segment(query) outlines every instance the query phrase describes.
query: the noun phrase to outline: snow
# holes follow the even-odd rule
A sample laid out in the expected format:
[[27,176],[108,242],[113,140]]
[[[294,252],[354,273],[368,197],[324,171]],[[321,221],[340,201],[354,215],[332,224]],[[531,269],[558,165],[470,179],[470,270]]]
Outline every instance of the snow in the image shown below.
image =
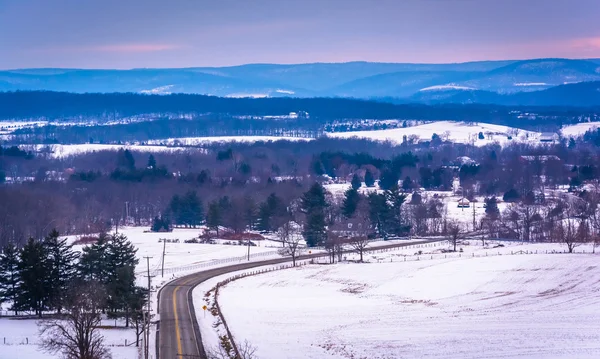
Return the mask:
[[[40,341],[37,324],[38,320],[34,319],[26,319],[0,318],[0,359],[53,359],[58,356],[43,352],[38,346]],[[129,344],[135,342],[135,333],[133,329],[126,329],[123,327],[103,329],[99,330],[105,339],[105,343],[109,348],[112,354],[113,359],[136,359],[138,356],[138,349],[134,346],[125,346],[125,340]],[[115,321],[105,320],[102,326],[113,326]]]
[[549,86],[549,84],[540,82],[532,82],[530,83],[514,83],[514,86],[522,86],[520,87],[527,86]]
[[475,90],[475,88],[450,84],[446,84],[448,85],[437,85],[424,88],[419,90],[420,91],[444,90]]
[[561,131],[562,135],[566,137],[577,137],[583,135],[586,131],[594,129],[600,127],[600,122],[584,122],[573,125],[569,125],[562,128]]
[[[141,277],[147,273],[148,263],[144,257],[151,257],[149,261],[151,275],[161,276],[162,255],[164,243],[160,239],[174,240],[179,238],[179,243],[171,243],[167,241],[166,245],[164,265],[166,278],[171,278],[180,272],[199,271],[212,265],[221,265],[225,263],[215,263],[221,261],[237,259],[237,263],[246,258],[248,247],[239,245],[184,243],[185,240],[196,238],[200,235],[201,228],[185,229],[176,228],[171,232],[160,233],[148,232],[149,227],[121,227],[118,232],[125,235],[137,249],[138,266],[136,268],[140,283],[145,285],[145,278]],[[251,259],[267,259],[271,257],[277,257],[276,248],[266,247],[266,243],[257,242],[257,247],[250,247]],[[82,245],[76,245],[73,249],[81,251]],[[71,240],[77,238],[73,236]]]
[[276,92],[278,93],[287,94],[291,94],[289,95],[295,94],[295,92],[290,90],[277,89]]
[[311,138],[276,136],[216,136],[212,137],[193,137],[173,138],[147,141],[150,144],[175,145],[196,146],[206,144],[226,142],[254,142],[263,141],[263,142],[284,140],[289,141],[308,141],[312,140]]
[[148,90],[144,90],[140,91],[140,93],[145,94],[158,94],[167,95],[172,93],[169,90],[175,86],[173,85],[164,85],[166,86],[162,86]]
[[[479,123],[471,125],[465,122],[443,121],[429,123],[405,128],[398,128],[385,130],[367,131],[328,133],[326,136],[340,138],[364,138],[379,141],[390,141],[396,143],[402,143],[404,136],[411,137],[409,136],[414,135],[423,140],[431,140],[434,133],[447,140],[458,143],[472,143],[477,146],[482,146],[496,142],[504,145],[512,141],[507,139],[510,134],[513,138],[513,141],[536,141],[540,134],[539,133],[498,125],[483,123]],[[483,132],[485,139],[478,139],[479,132]]]
[[155,152],[174,152],[188,150],[188,148],[180,147],[155,146],[141,145],[128,145],[106,144],[75,144],[71,145],[37,145],[39,149],[50,147],[53,151],[52,156],[59,158],[75,155],[99,151],[116,151],[122,148],[131,150],[132,151]]
[[232,98],[265,98],[269,97],[269,95],[264,93],[233,93],[225,96],[225,97]]
[[[257,353],[261,359],[282,358],[471,358],[596,358],[600,356],[600,333],[598,329],[600,297],[598,282],[598,257],[590,254],[509,254],[517,250],[551,250],[564,248],[557,244],[523,245],[492,249],[470,244],[461,256],[440,254],[431,259],[424,256],[419,260],[401,261],[358,264],[314,265],[263,274],[232,282],[220,290],[219,303],[237,342],[247,340],[259,349]],[[489,251],[504,254],[486,257],[483,253]]]

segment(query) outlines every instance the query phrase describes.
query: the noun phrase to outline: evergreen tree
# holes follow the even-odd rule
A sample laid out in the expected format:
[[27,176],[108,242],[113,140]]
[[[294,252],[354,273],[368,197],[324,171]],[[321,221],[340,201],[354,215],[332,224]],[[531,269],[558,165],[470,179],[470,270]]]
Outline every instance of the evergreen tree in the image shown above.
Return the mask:
[[306,215],[306,223],[303,234],[305,238],[308,247],[320,245],[325,241],[326,237],[325,209],[327,206],[324,187],[316,181],[307,192],[305,192],[301,200],[301,209]]
[[402,188],[404,192],[408,192],[412,190],[414,186],[414,184],[410,177],[408,176],[403,180],[402,184]]
[[386,190],[398,185],[399,178],[398,174],[390,169],[384,169],[381,174],[379,184],[381,189]]
[[167,231],[167,232],[171,230],[170,222],[168,218],[160,217],[156,216],[153,220],[152,226],[151,227],[151,231],[154,232],[160,232]]
[[499,217],[500,216],[500,212],[497,204],[497,200],[495,196],[490,198],[485,198],[484,202],[485,204],[485,209],[486,217],[494,218],[494,219]]
[[47,258],[49,269],[50,292],[49,297],[50,305],[60,313],[71,281],[77,276],[76,266],[77,254],[73,251],[71,246],[67,245],[66,238],[59,239],[59,234],[55,229],[43,240],[43,245],[48,256]]
[[342,204],[342,213],[347,219],[353,216],[357,208],[360,201],[360,195],[356,189],[350,187],[345,193],[345,197]]
[[320,210],[313,210],[307,214],[306,224],[304,227],[303,236],[305,237],[306,243],[308,247],[312,247],[317,246],[324,243],[327,236],[325,226],[325,218],[324,213]]
[[379,237],[387,240],[388,236],[385,225],[388,221],[390,214],[390,209],[384,194],[370,193],[368,197],[369,209],[369,216],[372,223]]
[[571,137],[569,140],[568,144],[568,148],[570,149],[574,149],[576,147],[576,143],[575,139]]
[[222,225],[222,220],[223,222],[221,210],[218,202],[214,201],[209,204],[207,213],[206,224],[208,228],[216,231],[218,236],[219,230],[219,226]]
[[365,173],[365,185],[368,187],[373,187],[375,183],[375,179],[373,173],[369,170],[367,169]]
[[305,192],[301,200],[301,207],[303,212],[307,214],[315,210],[323,210],[327,205],[325,194],[325,190],[323,186],[319,183],[315,182],[307,192]]
[[137,249],[133,245],[123,234],[113,234],[110,238],[107,248],[108,252],[108,264],[107,268],[110,276],[110,280],[107,286],[109,296],[108,307],[118,314],[117,315],[126,318],[126,326],[128,328],[131,316],[130,307],[131,298],[135,292],[135,267],[138,263],[136,256]]
[[485,139],[483,132],[479,132],[478,137],[478,139],[482,140]]
[[109,266],[109,252],[108,254],[109,236],[105,233],[101,233],[96,243],[89,246],[84,247],[78,265],[79,273],[82,278],[88,281],[96,281],[102,284],[106,285],[110,279]]
[[271,232],[278,229],[274,219],[280,216],[287,216],[287,211],[286,207],[281,198],[278,197],[275,193],[271,193],[267,198],[259,207],[258,211],[257,224],[257,228],[262,231],[267,231]]
[[148,159],[147,168],[150,169],[154,169],[158,166],[157,165],[154,155],[153,157],[153,154],[150,154]]
[[128,149],[125,150],[122,148],[118,150],[117,157],[117,166],[121,169],[131,171],[135,169],[135,161],[132,154]]
[[410,227],[403,218],[402,213],[402,206],[406,200],[406,196],[400,192],[397,186],[395,186],[385,192],[384,195],[388,206],[387,213],[387,217],[384,217],[385,220],[384,224],[386,233],[398,236],[402,236],[407,234],[410,228]]
[[351,185],[353,189],[357,190],[361,187],[362,183],[358,175],[354,174],[351,181]]
[[50,306],[51,285],[50,276],[50,272],[51,268],[48,259],[48,255],[42,243],[31,238],[21,250],[19,265],[19,276],[20,280],[16,304],[17,310],[33,310],[38,317],[42,316],[43,311],[48,310]]
[[7,302],[11,302],[15,315],[18,315],[17,307],[15,304],[17,301],[20,277],[19,276],[19,252],[14,244],[10,243],[5,246],[0,256],[0,303]]

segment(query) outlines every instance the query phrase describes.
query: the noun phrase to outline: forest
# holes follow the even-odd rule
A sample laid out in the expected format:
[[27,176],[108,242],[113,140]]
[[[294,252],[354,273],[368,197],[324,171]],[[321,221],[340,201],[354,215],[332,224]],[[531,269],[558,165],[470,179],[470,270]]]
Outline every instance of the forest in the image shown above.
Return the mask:
[[[97,94],[83,94],[37,91],[0,92],[0,119],[15,121],[36,120],[53,121],[54,125],[19,129],[10,140],[16,143],[84,143],[93,142],[116,143],[120,141],[159,139],[188,136],[251,135],[281,135],[293,137],[317,137],[326,129],[341,121],[357,122],[367,119],[379,120],[384,119],[431,121],[450,120],[473,122],[483,122],[539,131],[555,131],[563,125],[575,123],[585,120],[597,120],[600,108],[498,106],[494,105],[468,104],[423,105],[419,104],[393,104],[384,102],[339,98],[223,98],[210,96],[182,94],[162,95],[149,95],[129,93]],[[307,114],[296,118],[285,117],[292,112]],[[92,126],[109,124],[113,126]]]

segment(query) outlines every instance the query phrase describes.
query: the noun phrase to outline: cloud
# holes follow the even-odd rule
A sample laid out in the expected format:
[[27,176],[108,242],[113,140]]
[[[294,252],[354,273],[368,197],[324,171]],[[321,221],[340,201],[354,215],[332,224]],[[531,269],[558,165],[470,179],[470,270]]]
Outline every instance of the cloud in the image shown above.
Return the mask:
[[570,46],[572,48],[583,53],[600,53],[600,37],[591,37],[589,38],[585,38],[575,39],[571,41]]

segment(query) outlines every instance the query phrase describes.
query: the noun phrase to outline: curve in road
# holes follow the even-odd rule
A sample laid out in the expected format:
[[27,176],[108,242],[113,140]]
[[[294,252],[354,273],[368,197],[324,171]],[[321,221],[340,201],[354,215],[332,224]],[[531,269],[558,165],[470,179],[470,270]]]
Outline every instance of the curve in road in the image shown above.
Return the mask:
[[[163,286],[158,295],[159,299],[158,311],[160,318],[157,336],[158,358],[163,359],[207,359],[202,340],[193,304],[192,291],[199,284],[211,278],[232,272],[263,266],[275,265],[291,261],[291,258],[280,258],[264,261],[250,262],[207,270],[191,274],[174,280]],[[431,243],[437,241],[420,241],[416,242],[403,243],[371,248],[370,251]],[[304,260],[327,256],[327,254],[317,253],[301,256],[296,260]]]

